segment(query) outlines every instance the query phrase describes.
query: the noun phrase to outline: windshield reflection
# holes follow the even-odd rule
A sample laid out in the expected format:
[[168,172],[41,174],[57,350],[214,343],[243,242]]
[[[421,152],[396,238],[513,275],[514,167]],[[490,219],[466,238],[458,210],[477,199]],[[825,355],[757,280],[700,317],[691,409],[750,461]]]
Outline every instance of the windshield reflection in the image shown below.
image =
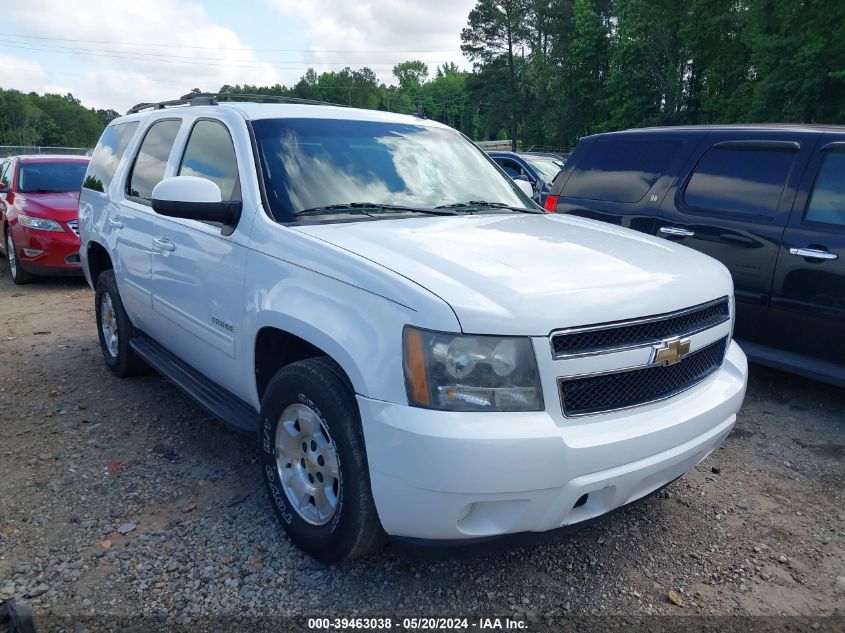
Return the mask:
[[340,204],[366,202],[427,208],[481,199],[531,209],[531,202],[503,177],[484,154],[454,130],[430,126],[376,121],[353,121],[322,119],[266,119],[253,121],[268,198],[274,217],[289,219],[298,211]]

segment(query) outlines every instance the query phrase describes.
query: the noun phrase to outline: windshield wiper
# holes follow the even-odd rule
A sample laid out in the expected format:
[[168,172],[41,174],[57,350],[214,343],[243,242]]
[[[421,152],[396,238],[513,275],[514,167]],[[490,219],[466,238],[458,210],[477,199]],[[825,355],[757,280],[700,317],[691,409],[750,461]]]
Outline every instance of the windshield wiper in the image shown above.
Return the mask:
[[24,193],[42,193],[40,194],[49,193],[64,193],[68,191],[64,190],[48,189],[42,188],[40,189],[36,189],[32,190],[22,191]]
[[541,210],[521,207],[517,207],[498,202],[472,200],[465,202],[460,202],[442,205],[434,208],[439,209],[451,209],[449,208],[463,209],[485,207],[490,208],[505,209],[525,213],[544,213]]
[[450,211],[444,208],[436,208],[432,209],[426,208],[420,208],[398,205],[364,202],[352,202],[354,203],[335,204],[311,208],[299,211],[294,214],[296,217],[329,214],[336,212],[359,213],[365,214],[369,210],[396,212],[419,213],[435,215],[455,215],[456,211]]

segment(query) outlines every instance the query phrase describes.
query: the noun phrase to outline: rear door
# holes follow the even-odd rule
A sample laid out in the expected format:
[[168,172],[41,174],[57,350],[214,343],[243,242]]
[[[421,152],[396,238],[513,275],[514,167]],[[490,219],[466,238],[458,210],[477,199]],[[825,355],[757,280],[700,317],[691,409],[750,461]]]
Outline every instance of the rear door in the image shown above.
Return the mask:
[[164,178],[174,143],[182,122],[178,117],[155,120],[146,130],[127,176],[124,189],[116,197],[118,203],[110,207],[107,224],[115,233],[115,250],[119,263],[118,283],[123,303],[134,314],[133,322],[143,330],[152,333],[156,330],[156,320],[153,305],[154,293],[152,275],[153,239],[155,228],[155,215],[151,207],[151,194],[153,187]]
[[639,134],[626,133],[602,135],[582,140],[563,170],[556,179],[552,192],[558,192],[556,211],[599,220],[647,233],[653,233],[657,208],[673,181],[682,162],[700,141],[700,133],[671,133],[661,134],[650,132]]
[[768,301],[780,242],[801,177],[818,135],[804,135],[782,131],[771,132],[752,130],[741,134],[713,132],[705,145],[686,166],[661,207],[655,228],[656,235],[678,242],[718,259],[730,270],[735,286],[736,308],[735,337],[761,344],[767,342]]
[[777,333],[776,344],[781,349],[827,363],[838,364],[840,372],[845,372],[845,139],[836,142],[824,143],[814,154],[798,195],[779,252],[772,291],[770,322],[773,333]]

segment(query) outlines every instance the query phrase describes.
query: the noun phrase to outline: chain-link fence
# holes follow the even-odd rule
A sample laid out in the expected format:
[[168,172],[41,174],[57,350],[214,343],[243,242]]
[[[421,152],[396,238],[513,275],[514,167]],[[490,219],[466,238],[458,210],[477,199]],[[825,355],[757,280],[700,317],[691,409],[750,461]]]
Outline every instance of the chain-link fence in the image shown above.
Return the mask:
[[0,145],[0,158],[4,158],[9,156],[28,155],[89,155],[93,148],[87,147],[64,147],[42,146],[24,146]]

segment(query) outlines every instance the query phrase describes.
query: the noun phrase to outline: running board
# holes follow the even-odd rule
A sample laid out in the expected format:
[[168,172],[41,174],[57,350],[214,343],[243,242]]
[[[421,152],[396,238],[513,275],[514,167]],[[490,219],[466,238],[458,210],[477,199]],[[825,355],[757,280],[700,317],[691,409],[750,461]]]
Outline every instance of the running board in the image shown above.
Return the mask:
[[250,405],[185,363],[152,339],[142,334],[132,339],[130,343],[132,348],[145,362],[178,387],[195,402],[202,406],[218,419],[237,430],[249,433],[257,433],[259,429],[259,415]]
[[845,387],[845,366],[766,346],[741,340],[736,340],[740,347],[746,354],[749,361],[790,373],[797,374],[805,377],[841,387]]

